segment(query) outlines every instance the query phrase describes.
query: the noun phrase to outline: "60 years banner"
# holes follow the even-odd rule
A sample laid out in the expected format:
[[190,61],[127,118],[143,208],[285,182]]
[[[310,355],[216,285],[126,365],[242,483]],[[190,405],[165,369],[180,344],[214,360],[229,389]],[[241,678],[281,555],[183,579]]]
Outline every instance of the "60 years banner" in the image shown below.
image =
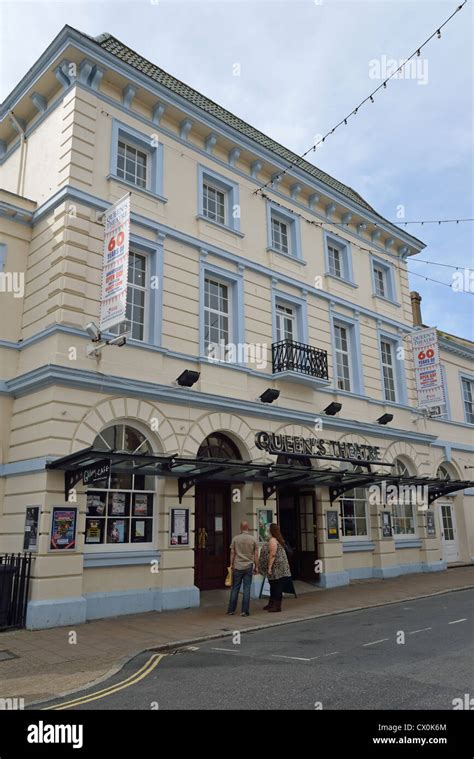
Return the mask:
[[105,331],[126,320],[126,312],[128,277],[129,251],[130,219],[130,194],[128,193],[108,209],[104,214],[105,226],[101,298],[100,331]]
[[440,406],[446,402],[439,353],[437,330],[433,328],[413,332],[411,336],[415,376],[419,408],[428,408]]

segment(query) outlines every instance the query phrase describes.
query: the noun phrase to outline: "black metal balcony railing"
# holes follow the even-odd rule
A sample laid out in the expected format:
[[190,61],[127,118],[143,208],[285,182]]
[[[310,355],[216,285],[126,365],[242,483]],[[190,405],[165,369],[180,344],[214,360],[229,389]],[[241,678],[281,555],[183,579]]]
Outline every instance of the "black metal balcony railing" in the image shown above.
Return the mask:
[[322,379],[328,379],[328,364],[327,351],[315,348],[309,345],[286,339],[272,344],[272,355],[273,373],[285,371],[293,371],[317,378]]

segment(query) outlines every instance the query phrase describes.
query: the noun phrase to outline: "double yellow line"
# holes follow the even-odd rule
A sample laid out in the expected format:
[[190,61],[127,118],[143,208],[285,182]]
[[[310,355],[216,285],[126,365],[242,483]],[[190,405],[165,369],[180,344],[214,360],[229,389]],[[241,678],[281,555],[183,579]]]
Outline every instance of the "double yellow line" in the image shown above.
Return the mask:
[[43,710],[62,710],[72,708],[100,699],[104,698],[124,689],[134,685],[151,673],[165,656],[164,654],[154,654],[148,660],[138,671],[134,673],[124,680],[102,690],[76,699],[68,702],[64,702],[50,707],[43,707]]

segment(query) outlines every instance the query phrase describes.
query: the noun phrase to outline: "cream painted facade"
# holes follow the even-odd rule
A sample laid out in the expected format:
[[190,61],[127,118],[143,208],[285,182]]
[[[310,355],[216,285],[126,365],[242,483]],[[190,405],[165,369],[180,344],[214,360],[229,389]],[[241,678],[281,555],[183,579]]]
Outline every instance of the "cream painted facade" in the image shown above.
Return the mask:
[[[275,462],[254,444],[257,431],[379,446],[383,462],[403,462],[409,476],[437,478],[440,465],[454,480],[472,480],[473,440],[466,387],[474,388],[473,344],[441,333],[440,342],[448,399],[445,419],[419,413],[408,337],[414,329],[406,260],[425,246],[378,215],[355,193],[329,177],[293,166],[262,195],[254,191],[289,166],[285,153],[266,147],[253,132],[228,124],[195,94],[181,93],[126,62],[96,41],[66,27],[2,105],[0,126],[0,258],[4,274],[24,276],[24,292],[0,292],[0,552],[22,550],[27,506],[40,506],[39,541],[35,556],[28,626],[33,628],[75,623],[102,616],[199,605],[195,571],[195,488],[185,493],[181,506],[190,509],[190,545],[170,545],[170,509],[179,507],[177,479],[162,476],[154,481],[152,537],[145,542],[86,544],[86,492],[78,486],[78,540],[74,551],[50,551],[52,507],[66,506],[63,471],[46,468],[49,463],[92,446],[98,435],[112,425],[126,424],[145,436],[153,453],[194,459],[207,437],[221,432],[236,446],[243,461]],[[387,506],[367,503],[363,534],[342,535],[350,517],[340,516],[338,540],[328,538],[326,511],[341,509],[326,487],[314,487],[317,555],[323,566],[315,579],[325,587],[349,583],[351,579],[444,569],[449,561],[474,561],[473,489],[464,489],[431,502],[437,534],[429,534],[425,510],[413,510],[413,532],[383,537],[381,513]],[[98,321],[103,237],[102,211],[131,190],[131,246],[146,266],[143,336],[120,348],[107,346],[97,359],[86,358],[87,322]],[[215,362],[205,353],[205,278],[224,285],[229,298],[229,344],[263,351],[260,362],[239,354],[234,362]],[[328,380],[299,371],[274,371],[271,346],[278,341],[276,304],[291,308],[294,341],[327,352]],[[232,534],[243,517],[257,530],[258,509],[271,509],[278,519],[278,493],[264,502],[261,482],[242,482],[229,508]],[[120,141],[147,155],[147,187],[139,187],[117,176],[117,146]],[[208,220],[203,212],[202,184],[207,183],[226,198],[225,223]],[[348,391],[337,386],[336,328],[343,327],[348,340]],[[382,374],[381,340],[391,344],[395,400],[387,400]],[[271,219],[286,225],[289,252],[276,248]],[[193,388],[176,387],[175,379],[186,369],[201,372]],[[330,246],[340,251],[341,277],[329,272]],[[375,295],[374,266],[385,276],[385,296]],[[268,387],[280,390],[278,401],[265,405],[258,399]],[[442,537],[451,527],[441,519],[443,503],[456,536],[447,547]],[[333,401],[343,404],[339,415],[329,417],[321,412]],[[384,413],[394,414],[390,425],[376,423]],[[314,460],[316,469],[329,462]]]

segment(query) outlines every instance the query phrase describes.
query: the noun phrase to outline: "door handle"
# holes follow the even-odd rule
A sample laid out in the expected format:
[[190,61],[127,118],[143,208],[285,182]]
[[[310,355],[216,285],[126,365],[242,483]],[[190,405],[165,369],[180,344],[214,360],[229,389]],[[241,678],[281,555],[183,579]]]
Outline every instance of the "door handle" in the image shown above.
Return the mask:
[[199,528],[198,531],[197,547],[200,549],[206,548],[208,535],[205,529],[206,528]]

